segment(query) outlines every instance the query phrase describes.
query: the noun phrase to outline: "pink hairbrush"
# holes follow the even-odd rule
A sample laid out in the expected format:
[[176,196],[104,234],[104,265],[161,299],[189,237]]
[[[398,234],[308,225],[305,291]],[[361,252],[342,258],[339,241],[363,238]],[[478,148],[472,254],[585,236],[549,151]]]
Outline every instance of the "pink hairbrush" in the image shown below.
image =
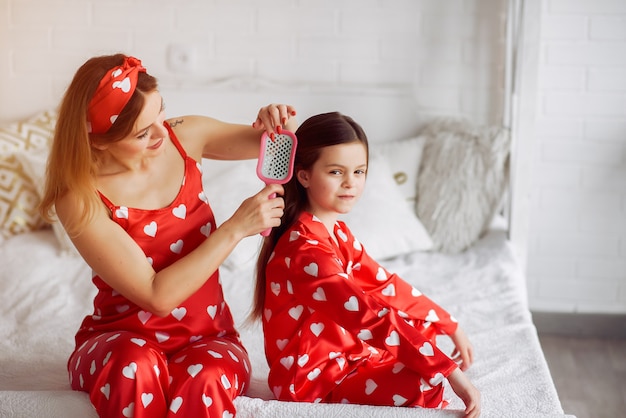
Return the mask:
[[[260,153],[257,165],[257,176],[266,184],[286,184],[292,177],[295,153],[297,145],[297,137],[291,132],[283,129],[280,134],[275,134],[274,139],[272,139],[264,132],[261,138]],[[271,227],[261,233],[262,236],[268,236],[271,231]],[[269,198],[275,198],[277,194],[273,193]]]

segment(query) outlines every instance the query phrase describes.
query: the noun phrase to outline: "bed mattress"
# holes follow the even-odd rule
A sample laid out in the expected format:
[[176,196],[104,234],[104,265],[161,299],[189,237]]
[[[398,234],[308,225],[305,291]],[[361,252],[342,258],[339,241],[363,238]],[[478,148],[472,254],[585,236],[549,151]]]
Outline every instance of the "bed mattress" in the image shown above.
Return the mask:
[[[467,373],[482,393],[483,417],[560,417],[564,416],[527,304],[524,278],[501,224],[495,226],[467,251],[454,255],[435,252],[415,252],[382,262],[388,269],[395,272],[443,306],[459,320],[474,345],[476,356],[475,364]],[[59,256],[54,234],[50,229],[13,236],[0,245],[0,316],[0,417],[97,417],[86,393],[70,391],[66,369],[66,361],[73,348],[74,335],[84,315],[90,313],[95,290],[91,283],[91,271],[78,256]],[[246,395],[236,399],[239,417],[415,417],[460,416],[464,405],[449,391],[451,405],[445,410],[279,402],[275,400],[266,382],[268,370],[263,351],[263,339],[260,325],[244,322],[252,302],[254,261],[251,257],[250,262],[235,269],[222,269],[221,274],[226,298],[233,312],[253,366],[252,383]],[[443,336],[439,341],[444,350],[453,350],[449,340]]]

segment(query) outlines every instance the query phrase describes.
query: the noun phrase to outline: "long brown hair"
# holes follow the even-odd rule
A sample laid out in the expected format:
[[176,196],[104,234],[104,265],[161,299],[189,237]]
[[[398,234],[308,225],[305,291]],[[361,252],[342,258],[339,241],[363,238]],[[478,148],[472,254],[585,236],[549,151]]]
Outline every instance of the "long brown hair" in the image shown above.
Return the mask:
[[136,119],[143,108],[146,94],[157,89],[157,80],[146,73],[139,73],[136,90],[109,130],[105,134],[88,134],[87,115],[88,105],[97,88],[100,81],[107,71],[123,63],[126,56],[122,54],[92,57],[78,69],[61,102],[46,171],[46,182],[42,200],[39,207],[42,217],[50,223],[54,220],[54,203],[71,190],[82,207],[82,216],[67,222],[64,226],[70,234],[75,235],[89,222],[97,206],[101,203],[96,192],[96,176],[98,161],[98,151],[91,145],[114,142],[123,139],[131,132]]
[[265,297],[266,281],[266,266],[273,251],[279,239],[296,221],[309,204],[306,189],[298,182],[296,173],[300,170],[309,170],[319,158],[323,148],[330,146],[355,142],[361,142],[368,151],[368,142],[367,137],[361,126],[350,117],[337,112],[331,112],[313,116],[304,121],[295,132],[298,142],[294,164],[294,174],[289,182],[284,185],[284,195],[285,207],[280,226],[272,229],[270,235],[265,238],[261,247],[256,267],[256,279],[254,305],[250,315],[251,319],[257,319],[262,315]]

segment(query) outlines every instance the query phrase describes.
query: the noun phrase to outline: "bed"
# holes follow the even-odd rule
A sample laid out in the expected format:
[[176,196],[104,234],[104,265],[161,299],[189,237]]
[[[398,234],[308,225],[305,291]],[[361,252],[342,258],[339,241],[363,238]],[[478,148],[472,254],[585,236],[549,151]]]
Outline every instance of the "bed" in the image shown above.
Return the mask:
[[[272,101],[290,102],[298,108],[300,120],[318,112],[338,110],[353,117],[364,126],[371,143],[370,171],[365,195],[346,221],[373,256],[455,315],[475,346],[476,360],[468,375],[483,394],[483,417],[565,417],[540,345],[526,299],[525,278],[507,234],[509,227],[506,210],[510,142],[506,130],[496,126],[477,126],[461,119],[416,117],[411,89],[361,87],[345,90],[325,89],[313,86],[274,86],[241,78],[199,88],[182,85],[161,86],[170,115],[200,113],[247,124],[260,106]],[[84,315],[91,312],[94,291],[90,272],[57,225],[45,228],[32,210],[41,188],[47,143],[56,116],[52,109],[0,129],[1,179],[14,176],[23,196],[12,198],[14,208],[3,206],[5,223],[0,245],[0,417],[96,417],[86,393],[70,391],[65,364],[73,346],[73,337]],[[277,402],[266,382],[267,372],[260,324],[244,323],[252,302],[254,260],[260,237],[250,237],[242,241],[220,269],[225,294],[253,364],[252,385],[236,402],[239,417],[461,417],[462,402],[450,392],[451,405],[445,410]],[[218,222],[224,221],[243,199],[262,187],[254,172],[255,161],[217,162],[203,160],[204,183]],[[441,337],[440,346],[451,352],[450,341]]]

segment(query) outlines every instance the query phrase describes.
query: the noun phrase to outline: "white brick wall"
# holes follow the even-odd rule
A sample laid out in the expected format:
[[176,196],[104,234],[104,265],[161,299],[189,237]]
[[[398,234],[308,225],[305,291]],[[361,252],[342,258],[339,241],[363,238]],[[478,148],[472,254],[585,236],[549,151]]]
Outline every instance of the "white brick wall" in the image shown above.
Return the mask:
[[[55,106],[77,66],[90,56],[121,51],[139,56],[162,83],[192,82],[201,83],[232,76],[256,76],[293,83],[301,82],[334,85],[363,84],[416,86],[421,114],[461,114],[482,123],[497,123],[500,119],[504,0],[460,0],[441,2],[434,0],[317,0],[313,2],[301,0],[132,0],[0,0],[0,101],[0,122],[28,115],[43,107]],[[183,74],[172,71],[166,60],[168,49],[182,44],[194,49],[196,60],[195,72]],[[20,96],[20,101],[8,99]]]
[[531,238],[528,257],[529,298],[532,309],[547,311],[626,313],[626,2],[618,0],[587,1],[545,0],[542,10],[536,150],[532,187]]
[[[500,123],[502,101],[505,0],[17,0],[0,0],[0,122],[13,120],[56,105],[77,66],[93,55],[122,51],[139,56],[162,83],[205,83],[228,76],[253,76],[342,87],[349,84],[404,85],[414,89],[420,115],[464,115],[479,123]],[[541,35],[536,139],[533,159],[528,264],[530,306],[542,310],[608,312],[626,312],[626,80],[626,0],[542,0]],[[192,74],[175,73],[167,65],[168,50],[179,45],[192,46],[198,60]]]

